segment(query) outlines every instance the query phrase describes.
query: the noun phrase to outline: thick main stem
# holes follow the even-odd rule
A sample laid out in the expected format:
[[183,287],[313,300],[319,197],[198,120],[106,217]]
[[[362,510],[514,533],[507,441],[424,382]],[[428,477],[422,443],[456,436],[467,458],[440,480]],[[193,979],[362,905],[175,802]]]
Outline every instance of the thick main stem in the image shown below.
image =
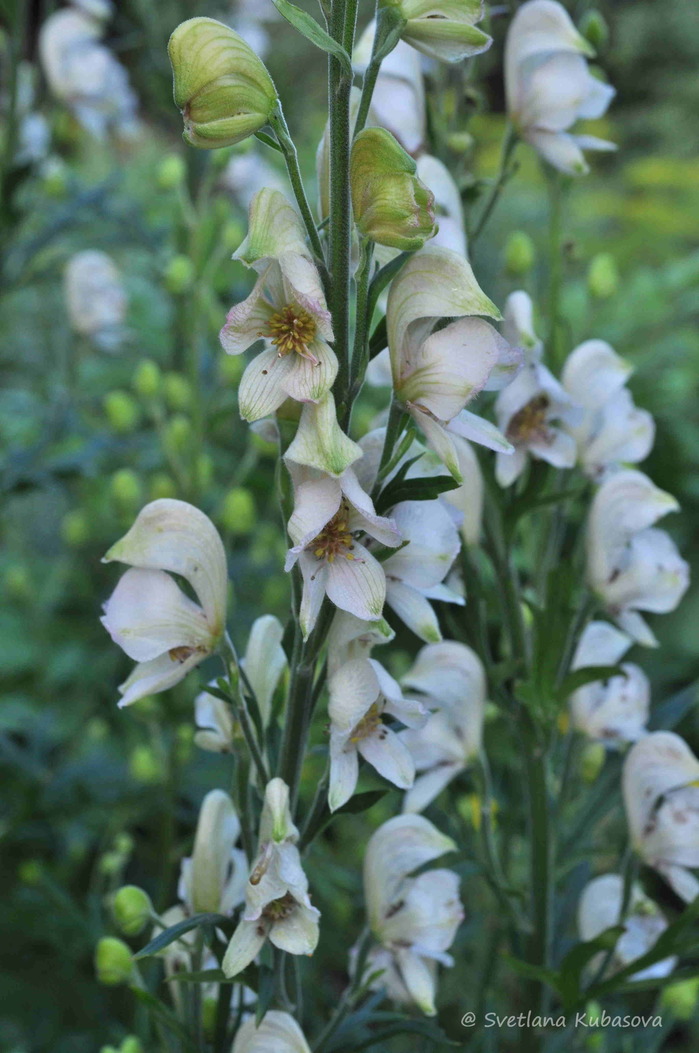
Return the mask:
[[[533,931],[530,942],[529,959],[535,965],[546,968],[550,964],[551,926],[553,903],[553,859],[547,779],[547,755],[528,714],[523,714],[523,725],[529,809],[529,833],[531,849],[530,874]],[[537,984],[536,1002],[544,1003],[544,992],[539,993]]]

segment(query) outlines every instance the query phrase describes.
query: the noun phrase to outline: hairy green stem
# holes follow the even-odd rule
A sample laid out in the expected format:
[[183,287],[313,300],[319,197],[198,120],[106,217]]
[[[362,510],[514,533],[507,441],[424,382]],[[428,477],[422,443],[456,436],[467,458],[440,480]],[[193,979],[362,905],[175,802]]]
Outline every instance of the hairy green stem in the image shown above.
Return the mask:
[[352,404],[362,385],[369,359],[369,347],[368,343],[370,320],[369,288],[371,276],[374,244],[368,240],[364,240],[361,247],[361,258],[356,277],[357,292],[356,303],[356,320],[354,342],[350,372],[350,382],[349,395],[345,409],[344,420],[340,420],[341,426],[346,426],[351,414]]
[[[550,962],[551,937],[554,889],[553,884],[553,845],[551,832],[549,798],[547,779],[547,754],[528,713],[522,712],[522,727],[525,750],[529,812],[529,837],[531,849],[530,866],[530,882],[532,902],[532,920],[533,928],[529,949],[529,959],[533,964],[546,968]],[[544,1007],[546,995],[545,989],[538,990],[534,996],[535,1002]]]
[[314,253],[320,265],[324,267],[324,257],[322,245],[316,224],[306,193],[300,169],[297,150],[290,133],[280,103],[270,118],[270,122],[282,151],[293,191]]

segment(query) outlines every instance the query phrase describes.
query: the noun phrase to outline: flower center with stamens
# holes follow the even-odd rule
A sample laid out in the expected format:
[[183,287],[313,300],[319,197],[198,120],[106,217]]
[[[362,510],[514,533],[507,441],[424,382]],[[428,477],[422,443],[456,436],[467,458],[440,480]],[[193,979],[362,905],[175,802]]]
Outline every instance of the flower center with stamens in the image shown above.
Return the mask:
[[287,892],[284,896],[270,902],[264,909],[262,913],[264,917],[272,921],[278,921],[287,918],[293,911],[298,904],[291,893]]
[[349,507],[344,500],[338,511],[317,536],[311,541],[307,547],[318,559],[325,559],[332,564],[339,555],[350,560],[356,559],[351,552],[354,546],[354,539],[349,527]]
[[308,345],[314,340],[317,330],[316,320],[305,310],[294,304],[288,304],[270,318],[268,325],[268,335],[271,339],[273,344],[277,346],[281,358],[293,352],[315,361],[314,357],[308,350]]
[[525,444],[534,440],[545,440],[547,433],[547,415],[550,405],[550,401],[547,395],[543,393],[534,397],[511,418],[506,433],[507,438],[514,444]]
[[365,715],[352,730],[350,736],[350,742],[355,744],[367,738],[375,732],[382,724],[382,705],[380,701],[376,701],[370,708]]

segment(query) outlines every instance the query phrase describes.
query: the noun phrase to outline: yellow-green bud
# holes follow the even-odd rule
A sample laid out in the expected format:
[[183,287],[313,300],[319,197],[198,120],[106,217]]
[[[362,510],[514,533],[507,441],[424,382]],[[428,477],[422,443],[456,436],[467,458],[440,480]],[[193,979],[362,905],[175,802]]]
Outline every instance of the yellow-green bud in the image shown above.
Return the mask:
[[191,403],[192,399],[192,389],[190,383],[182,374],[175,372],[169,372],[165,374],[163,381],[163,386],[166,403],[170,409],[179,411],[187,409]]
[[255,525],[257,517],[253,495],[248,489],[241,487],[234,487],[224,497],[221,508],[220,519],[222,526],[234,535],[244,535],[250,533]]
[[99,859],[98,865],[100,873],[109,876],[118,874],[123,867],[124,861],[122,857],[118,852],[112,851],[103,854]]
[[135,1036],[127,1036],[123,1041],[120,1047],[119,1053],[143,1053],[143,1047],[139,1039]]
[[662,989],[661,998],[661,1006],[679,1020],[688,1021],[694,1016],[699,1000],[699,979],[688,979],[688,980],[672,983]]
[[402,39],[423,53],[440,61],[457,62],[486,50],[492,42],[490,37],[474,25],[482,16],[482,4],[462,0],[379,0],[379,18],[386,10],[393,13],[403,22],[400,30]]
[[44,165],[43,171],[42,190],[48,197],[55,198],[62,198],[65,194],[67,188],[68,180],[67,176],[68,170],[68,166],[61,160],[55,157],[47,160]]
[[619,274],[614,257],[608,253],[600,253],[591,260],[588,270],[587,282],[590,293],[597,299],[608,299],[616,293],[619,283]]
[[597,50],[603,49],[609,40],[609,27],[607,22],[599,10],[593,8],[585,12],[581,19],[579,26],[580,31],[587,41]]
[[182,295],[190,289],[195,279],[195,269],[193,263],[189,257],[181,254],[173,257],[168,264],[164,272],[164,283],[167,290],[174,295]]
[[28,598],[32,591],[31,580],[26,567],[22,564],[14,563],[7,567],[4,577],[4,584],[7,594],[15,599],[22,600]]
[[177,414],[170,419],[167,423],[164,430],[164,443],[168,451],[176,454],[180,454],[187,448],[192,436],[192,426],[190,420],[182,414]]
[[114,848],[122,857],[128,857],[134,852],[135,844],[133,837],[127,832],[120,832],[114,839]]
[[197,484],[202,489],[207,489],[213,480],[214,466],[213,460],[210,455],[206,453],[202,453],[196,460],[195,468]]
[[110,491],[116,503],[124,509],[135,509],[141,502],[141,483],[138,475],[133,469],[123,468],[116,471],[112,476],[110,482]]
[[95,954],[95,969],[98,982],[107,986],[116,986],[128,982],[132,974],[133,969],[131,949],[121,940],[114,937],[102,937],[97,944]]
[[78,548],[85,544],[90,538],[90,530],[88,521],[84,512],[79,509],[75,509],[68,512],[63,518],[61,524],[61,536],[65,544],[71,547]]
[[102,1047],[101,1046],[99,1053],[119,1053],[119,1050],[115,1047],[111,1045],[107,1045]]
[[104,409],[109,423],[114,430],[122,434],[133,432],[138,425],[140,417],[140,411],[138,405],[128,392],[116,390],[106,394],[103,403]]
[[160,472],[154,474],[150,481],[149,490],[150,499],[155,500],[163,498],[173,498],[177,496],[177,487],[175,482],[170,475],[164,472]]
[[584,748],[580,763],[580,769],[583,780],[588,783],[595,782],[601,771],[604,765],[606,757],[606,752],[602,743],[594,742],[589,742]]
[[233,384],[238,384],[246,367],[246,363],[241,355],[228,355],[226,354],[219,357],[218,366],[220,378],[223,382]]
[[265,66],[245,41],[229,27],[213,19],[195,16],[176,28],[169,40],[168,51],[173,71],[173,98],[184,119],[184,138],[190,145],[206,149],[212,149],[233,145],[253,134],[267,123],[277,103],[277,92]]
[[383,128],[368,128],[358,134],[353,143],[350,164],[351,194],[355,222],[361,233],[376,243],[404,251],[418,250],[437,233],[434,195],[416,175],[416,163],[403,149],[393,135]]
[[509,236],[505,245],[504,256],[505,269],[510,276],[517,277],[525,275],[531,270],[535,263],[536,253],[534,242],[528,234],[523,231],[514,231]]
[[143,359],[137,366],[132,377],[132,386],[135,392],[141,397],[145,399],[151,399],[157,396],[160,392],[162,380],[161,370],[157,363],[149,359]]
[[134,748],[129,759],[129,770],[133,779],[146,784],[156,784],[161,782],[163,777],[162,765],[158,757],[152,749],[146,744],[140,744]]
[[157,183],[160,188],[165,190],[174,189],[183,184],[186,176],[186,165],[183,158],[176,154],[172,154],[163,159],[158,168],[156,177]]
[[150,919],[152,912],[152,905],[148,894],[142,889],[133,885],[126,885],[117,891],[112,902],[112,912],[115,924],[121,933],[127,936],[135,936],[141,933]]
[[43,868],[41,862],[37,860],[26,860],[18,866],[18,876],[21,882],[32,887],[38,885],[41,881],[43,873]]
[[462,132],[455,132],[448,136],[447,140],[447,144],[450,150],[457,154],[462,154],[466,153],[472,149],[475,143],[475,138],[469,133],[464,131]]

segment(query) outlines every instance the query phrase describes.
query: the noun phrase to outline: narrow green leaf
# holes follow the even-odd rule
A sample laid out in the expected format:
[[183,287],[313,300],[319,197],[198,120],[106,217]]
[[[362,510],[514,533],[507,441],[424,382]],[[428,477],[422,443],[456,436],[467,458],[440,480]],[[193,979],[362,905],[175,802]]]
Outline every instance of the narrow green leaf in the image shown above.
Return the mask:
[[286,20],[306,38],[317,47],[336,58],[340,62],[347,73],[352,75],[352,67],[350,57],[341,45],[330,36],[310,14],[300,9],[287,0],[272,0],[275,6]]
[[281,146],[273,137],[262,131],[257,131],[255,136],[259,141],[278,152],[283,153]]
[[579,943],[571,949],[562,961],[559,972],[559,989],[566,1005],[573,1005],[581,995],[581,978],[584,969],[595,955],[612,950],[625,930],[625,926],[620,924],[607,929],[591,940]]
[[197,1047],[191,1034],[178,1019],[174,1013],[149,991],[143,988],[132,985],[130,989],[135,998],[142,1003],[157,1020],[179,1039],[183,1051],[189,1051],[196,1053]]
[[451,476],[439,475],[439,476],[415,478],[400,480],[393,479],[379,496],[377,503],[377,511],[381,514],[386,510],[394,505],[404,501],[434,500],[443,493],[458,488],[459,484]]
[[138,952],[134,955],[134,959],[138,960],[152,956],[164,949],[181,936],[195,928],[202,926],[224,926],[229,927],[232,919],[216,913],[201,913],[185,919],[166,929],[160,933]]
[[188,972],[178,972],[166,978],[166,982],[212,983],[234,984],[239,982],[239,978],[228,979],[220,969],[212,968],[208,969]]
[[615,676],[624,675],[623,670],[619,665],[609,665],[605,666],[588,666],[574,670],[565,677],[558,692],[561,699],[566,699],[575,691],[589,683],[607,680]]

